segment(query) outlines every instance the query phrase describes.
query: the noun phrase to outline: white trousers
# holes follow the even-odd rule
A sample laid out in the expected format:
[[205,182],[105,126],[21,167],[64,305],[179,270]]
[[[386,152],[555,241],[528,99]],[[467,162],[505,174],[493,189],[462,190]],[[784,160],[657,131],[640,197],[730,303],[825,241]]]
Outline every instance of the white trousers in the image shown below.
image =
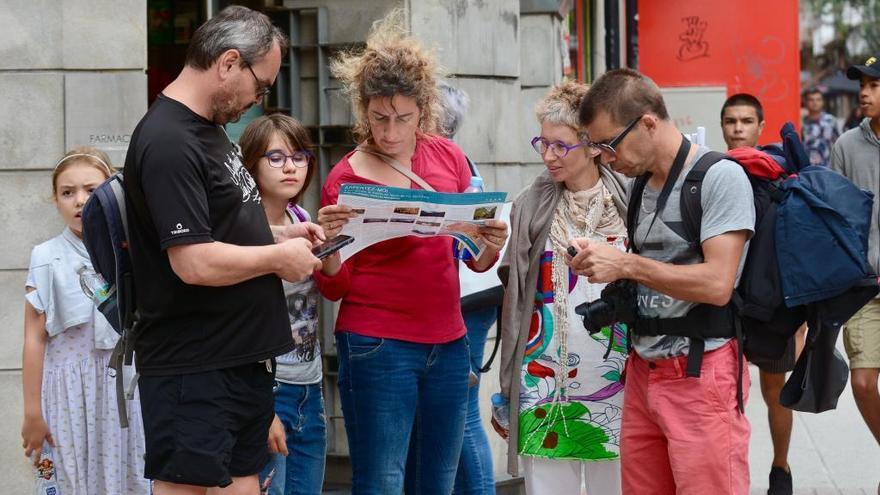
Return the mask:
[[621,495],[620,461],[586,462],[566,460],[556,460],[527,456],[520,456],[520,461],[523,471],[526,491],[527,495]]

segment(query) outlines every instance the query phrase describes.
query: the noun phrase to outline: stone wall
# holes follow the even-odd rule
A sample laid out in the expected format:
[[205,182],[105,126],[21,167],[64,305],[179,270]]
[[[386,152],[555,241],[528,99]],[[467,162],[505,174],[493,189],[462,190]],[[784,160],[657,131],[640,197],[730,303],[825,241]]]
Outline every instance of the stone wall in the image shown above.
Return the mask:
[[0,205],[0,386],[0,473],[5,493],[27,493],[32,491],[32,475],[21,449],[20,430],[23,410],[21,387],[21,351],[23,331],[23,292],[30,251],[33,246],[58,234],[64,227],[51,201],[51,169],[67,148],[79,145],[91,145],[107,150],[115,164],[122,164],[129,134],[146,108],[146,0],[6,0],[0,4],[0,99],[0,195],[4,200]]
[[[550,87],[561,80],[562,64],[558,2],[554,0],[528,1],[521,10],[521,0],[495,0],[488,2],[457,0],[387,0],[380,2],[358,2],[354,0],[285,0],[285,6],[296,8],[326,7],[327,17],[327,41],[331,45],[363,42],[371,24],[393,8],[408,7],[411,32],[427,47],[435,51],[452,84],[468,93],[471,104],[455,139],[466,154],[477,163],[488,190],[507,191],[511,200],[545,168],[528,142],[540,132],[534,116],[534,105]],[[492,445],[496,476],[506,480],[506,443],[495,435],[488,423],[490,396],[498,390],[497,362],[484,378],[480,393],[482,414]],[[329,447],[341,455],[347,452],[341,421],[333,421],[338,434]],[[303,101],[303,119],[308,123],[317,121],[315,104]],[[344,465],[332,457],[328,461],[328,479],[345,472],[333,466]],[[328,383],[328,407],[336,402],[334,385]],[[485,355],[490,355],[494,342],[495,330],[491,329]],[[332,417],[341,417],[341,410],[336,409],[327,413]],[[347,118],[340,116],[333,121],[348,122]],[[310,66],[309,60],[303,60],[303,65]]]
[[[0,479],[4,480],[4,493],[28,493],[32,488],[32,476],[20,449],[21,395],[22,293],[31,247],[57,234],[63,226],[50,200],[52,167],[68,147],[90,144],[106,150],[116,165],[122,165],[129,135],[146,109],[146,4],[145,0],[5,0],[0,7],[0,111],[0,197],[5,198],[0,207],[0,352],[0,417]],[[533,111],[535,102],[561,78],[560,19],[554,10],[559,4],[554,0],[496,0],[485,2],[455,0],[285,0],[285,7],[327,7],[329,43],[340,46],[363,41],[372,22],[394,7],[409,7],[412,32],[436,51],[454,84],[469,93],[472,105],[456,138],[464,151],[479,164],[488,189],[509,192],[511,199],[543,169],[539,156],[529,147],[529,140],[539,132]],[[483,379],[481,403],[488,428],[489,396],[497,390],[497,363]],[[506,444],[490,431],[497,475],[504,477]],[[316,120],[315,102],[304,102],[303,108]],[[485,354],[489,355],[495,335],[492,329]]]

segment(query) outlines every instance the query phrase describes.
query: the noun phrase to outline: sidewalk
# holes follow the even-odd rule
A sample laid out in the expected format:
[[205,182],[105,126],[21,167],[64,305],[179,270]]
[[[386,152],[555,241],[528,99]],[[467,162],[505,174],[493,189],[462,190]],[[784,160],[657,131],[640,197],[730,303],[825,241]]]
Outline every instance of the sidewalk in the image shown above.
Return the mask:
[[[839,400],[837,409],[819,414],[796,413],[789,456],[789,461],[794,477],[795,495],[877,495],[877,486],[880,481],[880,449],[864,424],[855,404],[849,384]],[[766,419],[767,411],[761,395],[757,368],[750,365],[751,385],[746,412],[752,426],[750,453],[751,495],[765,495],[767,490],[769,469],[772,458],[772,444]],[[521,481],[512,480],[503,487],[499,487],[499,493],[525,495]],[[332,490],[325,490],[324,494],[341,495],[350,493],[346,487]],[[496,456],[495,463],[504,462],[504,456]],[[838,350],[845,356],[841,339]]]
[[[863,422],[856,406],[848,384],[838,403],[837,409],[819,414],[795,413],[789,460],[792,471],[796,495],[876,495],[880,476],[880,448]],[[770,464],[772,460],[772,445],[766,416],[767,410],[761,396],[757,367],[749,366],[752,382],[746,412],[752,426],[750,447],[751,495],[766,494]],[[845,356],[841,342],[838,349]]]

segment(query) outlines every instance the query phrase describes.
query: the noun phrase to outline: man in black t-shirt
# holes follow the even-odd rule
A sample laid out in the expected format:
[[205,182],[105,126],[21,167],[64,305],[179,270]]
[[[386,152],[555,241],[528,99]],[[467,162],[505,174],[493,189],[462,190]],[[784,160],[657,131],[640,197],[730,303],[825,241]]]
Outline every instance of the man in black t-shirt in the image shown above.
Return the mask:
[[267,434],[273,416],[273,358],[294,348],[280,279],[299,281],[321,266],[309,249],[323,235],[318,226],[302,223],[300,236],[275,245],[254,180],[242,165],[240,150],[228,138],[221,125],[238,120],[250,106],[261,101],[277,75],[288,41],[266,16],[243,7],[229,7],[200,27],[191,41],[184,70],[156,99],[133,133],[125,163],[130,242],[140,316],[135,345],[146,442],[145,477],[155,480],[153,493],[207,493],[209,487],[230,487],[233,493],[257,493],[257,475],[268,459]]

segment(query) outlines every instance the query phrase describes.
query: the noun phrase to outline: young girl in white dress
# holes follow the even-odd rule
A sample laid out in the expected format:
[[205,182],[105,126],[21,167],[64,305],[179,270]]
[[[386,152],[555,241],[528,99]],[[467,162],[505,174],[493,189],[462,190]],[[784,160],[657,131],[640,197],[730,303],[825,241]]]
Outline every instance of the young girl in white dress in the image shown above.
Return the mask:
[[[117,494],[150,494],[149,481],[143,478],[144,437],[139,403],[136,398],[128,408],[129,429],[121,429],[117,407],[114,372],[107,367],[117,335],[80,287],[80,272],[87,273],[93,270],[82,239],[81,210],[93,190],[112,174],[107,155],[93,148],[76,148],[67,153],[56,165],[52,176],[53,200],[66,226],[60,235],[33,248],[26,285],[25,332],[23,355],[23,386],[25,414],[22,430],[24,453],[38,463],[43,449],[49,447],[57,479],[58,495]],[[45,459],[40,467],[46,468]]]

